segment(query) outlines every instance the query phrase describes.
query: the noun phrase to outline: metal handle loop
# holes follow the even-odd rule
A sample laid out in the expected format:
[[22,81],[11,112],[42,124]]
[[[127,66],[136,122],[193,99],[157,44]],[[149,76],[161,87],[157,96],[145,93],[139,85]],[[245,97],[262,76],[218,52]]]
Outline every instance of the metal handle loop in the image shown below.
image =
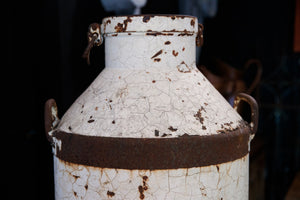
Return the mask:
[[90,57],[89,59],[90,52],[92,48],[94,45],[99,46],[102,44],[103,40],[103,38],[101,32],[101,25],[97,23],[93,23],[89,26],[88,30],[89,30],[87,34],[88,38],[88,44],[82,56],[83,58],[87,59],[88,66],[89,64],[90,66]]
[[240,93],[235,96],[234,104],[233,108],[237,110],[240,102],[241,100],[244,101],[250,105],[251,111],[251,119],[250,126],[252,139],[257,131],[258,125],[258,117],[259,113],[258,109],[258,105],[255,99],[251,96],[247,94],[243,93]]

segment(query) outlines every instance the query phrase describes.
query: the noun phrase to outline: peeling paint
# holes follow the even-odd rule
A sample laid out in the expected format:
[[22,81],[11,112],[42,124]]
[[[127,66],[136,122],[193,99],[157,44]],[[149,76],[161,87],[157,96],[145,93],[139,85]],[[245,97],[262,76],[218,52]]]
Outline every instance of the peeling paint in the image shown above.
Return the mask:
[[[201,199],[215,200],[216,199],[231,199],[248,200],[248,177],[247,173],[249,160],[248,155],[235,161],[222,164],[198,168],[189,168],[162,170],[132,170],[120,169],[98,168],[67,163],[54,157],[55,173],[55,199],[69,199],[76,194],[76,198],[85,200],[92,199],[173,199],[178,200]],[[63,180],[57,177],[65,177]],[[74,179],[74,175],[78,177]],[[88,189],[85,188],[88,184]]]
[[[195,58],[196,36],[201,44],[203,26],[197,26],[197,17],[185,16],[161,16],[143,15],[141,16],[129,16],[109,17],[103,20],[101,31],[105,37],[106,59],[105,69],[76,101],[57,124],[52,124],[52,120],[48,119],[47,137],[53,146],[55,179],[55,199],[176,199],[180,200],[191,199],[248,199],[248,177],[249,125],[242,124],[241,118],[197,69]],[[201,28],[201,34],[197,31]]]

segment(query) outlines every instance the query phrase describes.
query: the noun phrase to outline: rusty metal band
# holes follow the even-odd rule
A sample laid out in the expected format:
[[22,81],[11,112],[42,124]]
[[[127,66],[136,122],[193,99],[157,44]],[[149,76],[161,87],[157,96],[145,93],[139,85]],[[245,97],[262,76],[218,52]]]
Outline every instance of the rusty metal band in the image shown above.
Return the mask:
[[56,139],[61,141],[61,147],[57,148],[56,156],[64,161],[82,165],[106,168],[133,169],[148,169],[148,170],[185,168],[199,167],[219,164],[235,160],[243,157],[248,154],[248,147],[250,130],[247,126],[234,131],[208,136],[184,136],[176,138],[120,138],[104,137],[86,136],[77,134],[62,132],[54,132],[53,135]]

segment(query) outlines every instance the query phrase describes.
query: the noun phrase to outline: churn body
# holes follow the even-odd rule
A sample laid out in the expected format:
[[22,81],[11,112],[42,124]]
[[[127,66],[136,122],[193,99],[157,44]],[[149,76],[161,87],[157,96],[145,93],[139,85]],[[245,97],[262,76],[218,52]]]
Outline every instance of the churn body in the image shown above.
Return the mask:
[[249,153],[251,139],[256,131],[257,123],[257,105],[254,99],[244,94],[237,95],[235,108],[241,99],[249,103],[252,111],[250,124],[246,123],[201,73],[196,67],[195,58],[196,43],[201,44],[203,27],[198,25],[197,18],[191,16],[141,15],[139,16],[125,16],[104,18],[100,26],[94,25],[90,27],[91,37],[94,35],[97,40],[89,40],[93,42],[105,41],[105,68],[80,97],[73,104],[60,120],[57,116],[57,108],[54,100],[47,100],[45,110],[46,134],[53,147],[54,161],[55,193],[56,199],[205,199],[248,199]]

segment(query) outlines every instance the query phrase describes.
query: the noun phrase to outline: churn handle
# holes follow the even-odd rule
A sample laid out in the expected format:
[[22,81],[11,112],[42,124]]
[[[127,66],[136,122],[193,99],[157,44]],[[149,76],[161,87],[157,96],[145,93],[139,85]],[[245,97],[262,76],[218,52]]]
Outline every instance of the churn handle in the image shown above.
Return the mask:
[[250,105],[251,111],[251,120],[250,124],[251,132],[252,139],[257,131],[258,125],[258,105],[255,99],[251,96],[247,94],[243,93],[238,93],[235,97],[234,104],[233,108],[237,110],[240,102],[241,100],[244,101]]
[[52,134],[53,130],[55,129],[59,122],[60,121],[58,117],[58,112],[56,102],[54,99],[50,99],[46,101],[45,106],[45,111],[44,115],[45,123],[45,128],[46,136],[49,142],[52,143],[53,143]]
[[90,60],[89,55],[90,57],[90,52],[93,46],[100,46],[102,44],[103,40],[102,34],[101,31],[101,25],[97,23],[93,23],[89,26],[87,36],[88,40],[88,44],[82,56],[83,58],[87,59],[87,62],[89,66],[90,64]]

